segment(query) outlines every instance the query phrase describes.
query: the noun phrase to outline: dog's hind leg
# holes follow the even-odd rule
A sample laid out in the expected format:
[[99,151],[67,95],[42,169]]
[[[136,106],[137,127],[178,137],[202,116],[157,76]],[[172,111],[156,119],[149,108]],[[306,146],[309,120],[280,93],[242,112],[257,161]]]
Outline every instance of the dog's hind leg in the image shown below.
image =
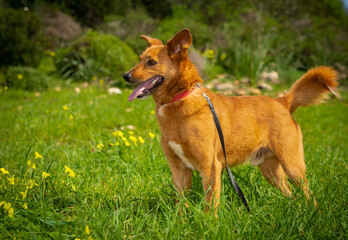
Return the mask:
[[291,195],[291,191],[287,182],[286,175],[286,174],[279,160],[275,155],[270,155],[272,156],[265,156],[262,163],[258,166],[261,172],[268,182],[273,185],[280,189],[285,196],[289,196]]
[[284,144],[278,145],[275,151],[274,151],[278,158],[280,163],[286,174],[292,183],[301,188],[309,202],[312,198],[316,206],[317,204],[315,198],[311,197],[307,179],[305,175],[306,169],[303,150],[301,130],[298,128],[298,134],[295,138],[295,135],[291,136],[294,138],[289,138],[289,136],[285,136],[281,142]]

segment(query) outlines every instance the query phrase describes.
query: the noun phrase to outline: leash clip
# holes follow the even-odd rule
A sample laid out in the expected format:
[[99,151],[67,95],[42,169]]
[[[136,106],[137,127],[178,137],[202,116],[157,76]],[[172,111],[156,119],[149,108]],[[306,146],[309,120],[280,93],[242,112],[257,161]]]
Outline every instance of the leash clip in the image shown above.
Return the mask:
[[212,109],[213,111],[214,107],[209,97],[204,93],[203,94],[204,98],[205,98],[209,105],[210,109]]
[[[202,91],[203,96],[208,103],[210,108],[210,109],[214,109],[214,107],[209,97],[203,92]],[[201,88],[197,82],[196,87],[198,87],[200,90]]]

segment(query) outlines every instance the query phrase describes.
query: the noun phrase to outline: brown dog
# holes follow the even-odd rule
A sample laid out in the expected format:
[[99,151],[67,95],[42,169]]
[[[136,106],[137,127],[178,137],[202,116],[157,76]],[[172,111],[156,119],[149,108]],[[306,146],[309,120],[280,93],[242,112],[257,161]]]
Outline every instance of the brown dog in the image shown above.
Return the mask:
[[162,132],[162,146],[172,172],[173,183],[180,194],[191,188],[192,170],[197,170],[202,178],[206,201],[210,205],[214,202],[213,208],[217,207],[219,203],[221,186],[221,171],[226,167],[220,142],[208,104],[202,96],[202,92],[206,93],[213,103],[221,123],[225,138],[228,164],[233,166],[243,163],[251,157],[251,164],[259,167],[261,172],[268,181],[280,189],[284,195],[290,196],[291,192],[286,179],[288,178],[302,188],[308,199],[310,196],[305,175],[305,167],[301,129],[291,115],[299,106],[305,106],[318,102],[324,97],[324,93],[331,91],[338,85],[336,71],[329,67],[317,67],[310,70],[293,85],[286,96],[275,98],[264,96],[229,97],[213,93],[207,88],[199,89],[194,86],[202,81],[195,67],[188,58],[187,51],[192,42],[192,36],[187,28],[178,33],[164,45],[160,40],[145,36],[140,37],[149,43],[147,48],[140,57],[140,63],[124,75],[124,79],[130,83],[141,83],[132,93],[128,99],[143,98],[152,95],[156,103],[156,116]]

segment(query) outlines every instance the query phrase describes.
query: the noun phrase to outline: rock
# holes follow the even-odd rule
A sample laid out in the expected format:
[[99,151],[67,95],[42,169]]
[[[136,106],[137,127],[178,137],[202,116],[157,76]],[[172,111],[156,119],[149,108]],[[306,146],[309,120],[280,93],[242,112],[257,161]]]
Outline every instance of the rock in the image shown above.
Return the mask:
[[238,87],[239,85],[240,87],[240,81],[236,80],[234,81],[234,85]]
[[219,79],[224,79],[228,78],[228,74],[226,73],[224,74],[220,74],[216,77]]
[[71,16],[67,15],[60,11],[50,9],[46,9],[43,14],[43,32],[47,37],[50,41],[53,47],[62,45],[62,43],[71,41],[77,37],[82,33],[82,30],[78,23]]
[[234,94],[232,93],[234,93],[232,89],[228,89],[224,91],[221,93],[224,95],[230,96]]
[[210,89],[214,88],[214,84],[212,83],[208,83],[207,85],[206,83],[206,87],[209,89]]
[[273,90],[272,86],[268,84],[263,82],[259,82],[257,86],[260,90],[264,90],[271,91]]
[[196,67],[200,76],[202,76],[204,67],[205,65],[204,63],[204,59],[202,55],[195,49],[191,47],[188,53],[189,58]]
[[219,91],[229,90],[233,90],[235,88],[233,84],[234,83],[217,83],[219,84],[215,84],[215,88]]
[[75,87],[74,90],[76,93],[80,93],[81,91],[79,87]]
[[250,94],[255,95],[261,95],[261,90],[257,88],[253,88],[250,90]]
[[247,94],[245,90],[241,89],[238,89],[234,90],[234,93],[238,96],[245,96]]
[[279,76],[278,72],[274,71],[270,71],[272,72],[263,72],[260,77],[261,81],[265,81],[269,82],[273,84],[279,84]]
[[122,92],[119,88],[115,87],[111,87],[113,88],[109,88],[108,91],[109,94],[121,94]]
[[251,81],[249,78],[242,78],[240,82],[243,84],[248,85],[250,85]]

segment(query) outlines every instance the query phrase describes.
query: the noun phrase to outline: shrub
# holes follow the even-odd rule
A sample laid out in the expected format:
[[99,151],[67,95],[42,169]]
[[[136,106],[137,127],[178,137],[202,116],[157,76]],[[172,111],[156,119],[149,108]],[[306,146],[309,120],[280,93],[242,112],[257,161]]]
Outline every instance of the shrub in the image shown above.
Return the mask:
[[189,28],[193,37],[193,45],[200,50],[204,50],[207,44],[213,41],[214,37],[213,31],[214,32],[213,28],[203,23],[201,20],[203,18],[201,14],[192,11],[188,9],[183,5],[173,6],[173,16],[162,20],[156,31],[154,32],[153,36],[163,40],[164,45],[171,37],[173,37],[175,33],[184,28]]
[[[92,27],[100,23],[104,20],[105,15],[112,12],[118,8],[122,6],[129,6],[124,2],[128,1],[114,0],[101,0],[97,1],[93,0],[59,0],[58,2],[63,6],[69,11],[71,15],[75,16],[82,24],[87,26]],[[49,0],[48,2],[57,2],[55,1]]]
[[117,37],[105,34],[99,34],[93,31],[91,31],[67,48],[62,49],[57,52],[55,64],[57,68],[65,79],[69,77],[75,80],[83,80],[88,81],[93,77],[91,76],[105,77],[109,79],[121,79],[121,75],[135,65],[137,61],[137,56],[131,48],[120,40]]
[[43,52],[40,47],[43,43],[43,38],[39,31],[41,27],[41,22],[35,13],[3,8],[0,11],[0,44],[1,48],[0,55],[0,66],[21,65],[36,66],[39,62],[42,56]]
[[6,81],[6,85],[10,88],[22,89],[32,91],[37,91],[46,90],[48,87],[50,82],[50,78],[46,75],[35,69],[31,67],[9,67],[6,74],[5,81]]

